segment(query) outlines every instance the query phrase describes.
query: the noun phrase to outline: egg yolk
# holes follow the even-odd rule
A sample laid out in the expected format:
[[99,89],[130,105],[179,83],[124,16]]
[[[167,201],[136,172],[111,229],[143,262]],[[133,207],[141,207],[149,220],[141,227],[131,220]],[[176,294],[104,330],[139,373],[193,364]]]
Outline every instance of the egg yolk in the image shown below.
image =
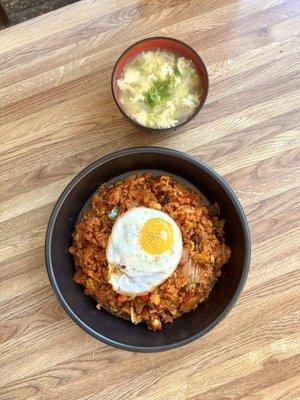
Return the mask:
[[172,225],[168,222],[160,218],[153,218],[146,221],[142,227],[139,238],[142,249],[147,252],[151,254],[159,254],[165,252],[170,249],[173,243],[173,232]]

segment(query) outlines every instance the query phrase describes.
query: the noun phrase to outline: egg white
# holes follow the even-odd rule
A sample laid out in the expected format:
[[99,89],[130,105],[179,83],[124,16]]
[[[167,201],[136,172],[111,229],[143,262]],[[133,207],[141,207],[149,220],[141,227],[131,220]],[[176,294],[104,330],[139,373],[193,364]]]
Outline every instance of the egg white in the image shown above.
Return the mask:
[[[182,238],[180,230],[175,221],[167,214],[161,211],[143,207],[137,207],[129,210],[118,218],[113,227],[108,243],[106,251],[106,255],[109,267],[109,276],[108,281],[116,292],[131,296],[141,295],[151,291],[172,275],[179,263],[182,253]],[[151,254],[143,250],[140,244],[139,239],[141,230],[145,222],[153,218],[160,218],[171,224],[173,233],[173,242],[170,248],[165,252],[158,254]]]

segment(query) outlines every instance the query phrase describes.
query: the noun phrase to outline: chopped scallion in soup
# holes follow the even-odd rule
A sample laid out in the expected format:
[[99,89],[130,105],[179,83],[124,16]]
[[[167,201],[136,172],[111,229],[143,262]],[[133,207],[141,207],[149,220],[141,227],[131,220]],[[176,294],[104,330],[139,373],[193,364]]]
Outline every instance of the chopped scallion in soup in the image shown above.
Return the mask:
[[138,55],[125,66],[118,81],[119,97],[120,102],[126,114],[130,117],[146,127],[157,128],[169,128],[174,127],[188,119],[194,112],[199,103],[202,92],[201,82],[198,74],[192,61],[173,52],[158,49],[158,50],[144,52]]

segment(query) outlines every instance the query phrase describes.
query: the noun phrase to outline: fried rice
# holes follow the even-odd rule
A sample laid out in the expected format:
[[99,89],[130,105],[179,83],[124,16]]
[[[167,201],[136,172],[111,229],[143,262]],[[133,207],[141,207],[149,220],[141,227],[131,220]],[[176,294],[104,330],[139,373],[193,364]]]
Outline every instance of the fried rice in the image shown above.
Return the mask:
[[[217,204],[207,208],[199,192],[186,187],[168,175],[156,176],[150,173],[131,175],[122,181],[117,182],[111,185],[102,185],[93,197],[91,206],[84,212],[82,217],[75,227],[73,235],[73,244],[69,251],[74,257],[76,269],[74,279],[78,284],[83,285],[85,294],[94,298],[98,309],[103,308],[118,316],[131,320],[135,324],[142,322],[146,323],[148,328],[153,331],[160,330],[164,323],[171,323],[176,318],[193,310],[208,297],[216,281],[220,275],[222,266],[230,259],[230,250],[224,241],[224,220],[219,219],[220,210]],[[179,227],[181,231],[183,243],[183,250],[180,262],[174,273],[150,293],[141,296],[131,297],[115,292],[108,282],[108,264],[106,258],[106,248],[115,218],[130,209],[139,206],[147,207],[163,211],[172,217]]]

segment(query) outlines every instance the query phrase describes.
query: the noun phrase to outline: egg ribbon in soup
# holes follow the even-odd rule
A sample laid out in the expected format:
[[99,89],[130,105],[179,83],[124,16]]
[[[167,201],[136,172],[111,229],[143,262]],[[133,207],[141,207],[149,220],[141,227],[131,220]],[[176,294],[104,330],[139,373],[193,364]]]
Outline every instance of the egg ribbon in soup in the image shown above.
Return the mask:
[[119,98],[125,113],[142,125],[153,128],[170,128],[175,126],[188,119],[194,112],[200,101],[202,91],[200,78],[192,61],[173,52],[158,49],[158,50],[144,52],[138,55],[124,67],[120,79],[118,80]]

